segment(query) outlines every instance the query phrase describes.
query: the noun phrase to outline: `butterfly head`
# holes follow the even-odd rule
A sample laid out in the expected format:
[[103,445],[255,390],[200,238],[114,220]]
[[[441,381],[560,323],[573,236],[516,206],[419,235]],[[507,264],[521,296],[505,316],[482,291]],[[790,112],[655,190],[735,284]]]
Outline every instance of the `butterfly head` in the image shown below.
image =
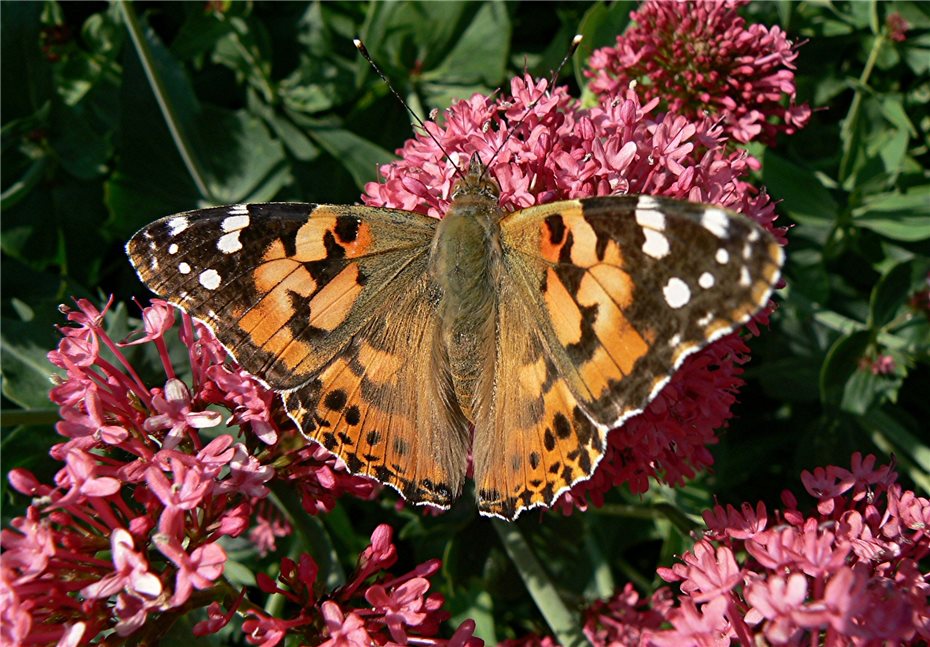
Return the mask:
[[472,154],[467,171],[453,184],[451,195],[453,200],[471,196],[492,200],[496,203],[500,195],[500,188],[497,182],[487,172],[487,168],[482,162],[477,152]]

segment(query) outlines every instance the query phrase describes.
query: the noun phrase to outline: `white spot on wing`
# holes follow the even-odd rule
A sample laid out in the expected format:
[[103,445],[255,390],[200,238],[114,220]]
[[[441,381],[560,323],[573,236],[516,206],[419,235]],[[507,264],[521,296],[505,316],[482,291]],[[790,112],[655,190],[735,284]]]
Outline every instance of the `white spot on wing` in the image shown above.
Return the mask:
[[698,280],[700,287],[707,289],[711,288],[715,284],[715,279],[713,275],[709,272],[705,272],[701,274]]
[[221,222],[221,227],[224,232],[230,232],[243,229],[250,224],[250,217],[247,215],[233,215],[226,218]]
[[671,337],[669,341],[669,346],[674,347],[678,346],[681,341],[681,335],[676,333],[676,334]]
[[188,218],[184,216],[178,216],[169,220],[167,224],[170,230],[169,235],[176,236],[188,228],[189,224]]
[[747,267],[743,266],[740,271],[740,275],[739,284],[744,287],[748,287],[751,282],[750,276]]
[[244,204],[237,204],[229,207],[228,213],[234,215],[248,215],[248,206]]
[[716,253],[715,258],[718,263],[722,265],[727,263],[729,260],[729,255],[726,249],[722,248],[719,248]]
[[747,260],[751,257],[752,253],[752,248],[750,244],[746,243],[743,248],[742,253],[743,259]]
[[707,312],[703,317],[699,318],[696,322],[698,326],[704,327],[708,325],[713,320],[714,316],[712,312]]
[[239,239],[240,230],[237,230],[223,235],[217,242],[217,249],[223,253],[228,254],[236,252],[242,249],[242,245]]
[[643,231],[645,239],[642,249],[643,253],[653,258],[658,259],[664,258],[670,251],[668,240],[663,234],[658,231],[644,227]]
[[641,226],[659,231],[664,231],[665,227],[665,218],[664,214],[657,210],[652,208],[647,208],[642,204],[645,198],[644,196],[640,196],[635,213],[636,222]]
[[200,273],[199,277],[199,281],[204,288],[211,290],[217,289],[221,282],[221,277],[214,269],[207,269]]
[[168,253],[173,255],[177,253],[179,249],[178,245],[174,243],[173,243],[169,245],[168,249]]
[[701,217],[701,225],[707,230],[719,238],[728,238],[728,232],[729,218],[724,211],[714,208],[705,210]]
[[677,309],[687,304],[690,299],[690,290],[685,282],[676,277],[671,277],[663,290],[663,294],[668,305],[673,309]]
[[180,273],[185,275],[190,273],[191,272],[191,268],[189,264],[185,262],[181,262],[178,266],[178,270]]

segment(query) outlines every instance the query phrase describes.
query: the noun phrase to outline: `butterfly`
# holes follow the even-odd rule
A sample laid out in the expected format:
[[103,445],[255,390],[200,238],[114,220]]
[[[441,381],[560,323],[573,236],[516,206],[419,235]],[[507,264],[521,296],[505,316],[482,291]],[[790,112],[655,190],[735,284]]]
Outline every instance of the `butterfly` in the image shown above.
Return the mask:
[[126,250],[140,278],[150,289],[205,323],[244,369],[281,395],[287,413],[305,435],[342,459],[352,473],[369,476],[397,490],[410,502],[448,508],[463,489],[470,450],[479,512],[511,520],[530,507],[549,506],[571,486],[591,476],[605,452],[607,432],[645,409],[687,357],[746,322],[768,302],[783,263],[783,250],[769,233],[741,215],[721,208],[642,194],[567,200],[506,212],[498,205],[499,186],[476,155],[453,187],[451,203],[443,219],[387,208],[290,203],[244,204],[191,211],[157,220],[133,235]]

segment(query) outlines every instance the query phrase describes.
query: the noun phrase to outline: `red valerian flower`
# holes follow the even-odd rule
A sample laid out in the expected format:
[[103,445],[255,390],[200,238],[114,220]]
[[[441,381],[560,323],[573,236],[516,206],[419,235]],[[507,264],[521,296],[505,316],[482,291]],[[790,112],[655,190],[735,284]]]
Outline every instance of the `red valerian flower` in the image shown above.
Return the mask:
[[[739,640],[743,643],[852,645],[895,644],[930,640],[930,586],[919,565],[930,551],[930,537],[925,519],[930,513],[930,501],[902,489],[888,465],[874,469],[875,458],[854,454],[852,459],[852,470],[832,466],[802,473],[802,483],[818,503],[816,515],[806,516],[797,509],[794,497],[787,492],[782,496],[788,508],[769,516],[758,506],[754,516],[768,519],[762,529],[746,536],[742,519],[731,529],[718,523],[724,519],[722,506],[704,516],[718,521],[695,547],[682,556],[683,563],[658,572],[667,581],[681,583],[680,605],[667,614],[675,629],[648,633],[645,645],[683,644],[688,640]],[[697,618],[699,613],[719,620],[709,625],[681,624],[678,616]],[[917,513],[905,514],[901,506]],[[707,559],[715,551],[717,560]]]
[[[930,551],[930,500],[902,490],[890,466],[875,467],[875,456],[852,455],[851,469],[830,466],[802,474],[802,483],[818,504],[813,514],[804,515],[790,491],[782,494],[786,508],[769,514],[761,502],[736,507],[719,505],[703,513],[708,529],[674,567],[657,569],[663,580],[680,583],[677,596],[668,586],[658,589],[649,600],[642,599],[629,583],[608,600],[595,602],[584,612],[586,637],[594,646],[637,645],[644,647],[676,647],[680,645],[822,645],[829,647],[898,644],[926,644],[930,638],[930,584],[923,563]],[[531,636],[505,644],[523,647],[553,644],[550,638]]]
[[[452,158],[463,162],[477,152],[501,187],[500,206],[506,211],[558,200],[627,193],[653,194],[721,205],[744,213],[784,241],[784,230],[773,227],[774,208],[769,198],[742,179],[750,170],[753,162],[745,153],[728,150],[722,128],[706,117],[693,121],[679,115],[655,113],[657,98],[645,104],[630,90],[616,96],[603,96],[601,105],[586,109],[559,87],[547,93],[547,82],[525,77],[512,79],[510,95],[492,99],[478,94],[451,106],[442,125],[426,122],[426,127]],[[713,462],[707,446],[716,443],[715,431],[727,423],[741,383],[742,364],[748,360],[748,347],[736,333],[722,339],[688,359],[646,411],[609,434],[607,452],[591,478],[564,494],[556,504],[565,512],[603,502],[604,493],[625,482],[635,494],[647,491],[651,477],[677,486]],[[400,160],[381,168],[384,182],[367,184],[363,201],[372,205],[408,209],[438,217],[449,207],[451,187],[458,172],[434,140],[421,132],[399,149]]]
[[[49,396],[60,408],[62,421],[55,427],[65,440],[51,450],[52,457],[63,462],[52,486],[43,484],[25,470],[13,470],[8,477],[14,489],[34,499],[24,516],[16,518],[0,535],[3,557],[0,599],[5,644],[90,644],[108,631],[124,637],[144,631],[151,640],[171,625],[160,618],[174,618],[194,600],[193,592],[221,587],[227,552],[217,542],[246,533],[259,506],[267,519],[269,482],[278,479],[294,485],[307,512],[330,511],[341,494],[369,497],[375,489],[369,480],[352,476],[331,456],[302,440],[293,424],[273,412],[275,396],[233,364],[207,328],[181,314],[180,336],[190,367],[174,367],[165,340],[177,318],[169,305],[157,299],[142,311],[143,330],[129,342],[115,343],[103,325],[110,302],[101,310],[82,298],[75,309],[62,308],[72,326],[63,327],[60,346],[47,356],[64,374]],[[163,388],[148,388],[127,356],[153,346],[164,371]],[[206,429],[218,431],[224,417],[216,408],[230,412],[227,427],[235,424],[243,442],[226,433],[207,437]],[[262,538],[262,548],[273,547],[273,537],[288,533],[291,526],[279,524]],[[190,385],[176,377],[190,373]],[[108,549],[111,556],[103,560],[97,554]],[[200,596],[198,604],[207,605],[209,596]]]
[[811,112],[807,104],[795,105],[794,61],[798,52],[779,28],[746,23],[737,10],[748,0],[690,0],[683,2],[648,0],[630,15],[634,25],[618,36],[616,45],[596,50],[592,55],[586,76],[591,77],[590,89],[598,95],[614,96],[633,86],[644,101],[658,99],[671,111],[696,120],[706,114],[721,120],[728,134],[741,143],[757,140],[771,144],[779,131],[790,134],[807,125]]
[[[372,534],[370,546],[360,555],[355,572],[348,583],[332,591],[323,591],[317,581],[318,567],[310,555],[302,554],[297,562],[290,559],[283,559],[277,581],[260,572],[257,577],[257,585],[265,594],[280,594],[294,607],[289,618],[273,617],[255,608],[249,609],[243,630],[249,643],[269,647],[280,644],[286,637],[292,636],[302,644],[338,647],[367,647],[371,645],[403,645],[412,644],[457,647],[477,647],[484,643],[472,636],[476,626],[473,621],[462,622],[449,640],[438,637],[440,624],[449,618],[449,613],[442,609],[442,595],[428,593],[431,584],[429,578],[439,570],[439,560],[431,560],[396,578],[384,571],[396,562],[396,550],[392,540],[393,530],[382,523]],[[199,624],[194,632],[200,636],[218,631],[231,618],[232,608],[224,616],[220,605],[212,605],[209,620]]]

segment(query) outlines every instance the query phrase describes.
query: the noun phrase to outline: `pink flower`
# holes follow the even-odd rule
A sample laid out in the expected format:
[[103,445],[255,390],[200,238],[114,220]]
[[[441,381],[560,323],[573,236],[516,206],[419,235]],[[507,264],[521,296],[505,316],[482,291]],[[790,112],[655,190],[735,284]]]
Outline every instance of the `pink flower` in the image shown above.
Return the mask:
[[910,23],[899,13],[895,11],[888,14],[886,18],[885,25],[889,38],[896,42],[904,42],[906,39],[906,33],[911,27]]
[[335,602],[330,601],[322,602],[321,609],[326,625],[327,634],[331,637],[325,642],[321,643],[320,647],[368,647],[372,644],[372,640],[365,628],[364,621],[356,614],[351,612],[346,616]]
[[[596,50],[588,61],[592,70],[584,72],[591,80],[590,89],[602,97],[622,96],[630,86],[645,100],[661,100],[671,111],[696,120],[706,114],[721,119],[727,132],[740,143],[758,139],[772,144],[778,132],[790,134],[807,125],[811,112],[808,105],[795,105],[794,61],[798,53],[779,28],[755,24],[747,25],[736,10],[747,1],[691,0],[687,2],[668,2],[648,0],[630,15],[636,24],[617,37],[617,45]],[[789,108],[781,104],[787,96]]]
[[[668,611],[666,618],[675,629],[650,635],[648,644],[680,644],[725,641],[728,631],[742,643],[860,645],[908,642],[918,635],[924,643],[930,636],[930,588],[918,564],[930,551],[930,540],[919,522],[920,532],[908,538],[900,536],[906,526],[902,510],[930,510],[930,501],[900,490],[889,467],[874,468],[874,458],[853,455],[851,471],[833,465],[802,474],[806,486],[819,501],[814,517],[791,509],[791,524],[773,523],[773,518],[757,507],[760,529],[746,536],[740,531],[744,520],[734,516],[735,528],[721,527],[725,519],[718,514],[710,516],[718,527],[682,556],[683,563],[658,572],[666,581],[681,581],[680,605]],[[868,497],[860,496],[854,483],[871,483],[872,491]],[[826,493],[836,505],[822,506]],[[793,507],[796,503],[792,495],[785,498]],[[732,561],[739,554],[740,563]]]
[[180,606],[186,602],[190,596],[193,589],[203,590],[211,586],[216,579],[222,574],[226,559],[225,551],[218,544],[210,543],[197,547],[189,555],[173,537],[156,537],[156,544],[159,550],[171,560],[177,567],[174,593],[169,603],[172,606]]
[[162,584],[158,577],[148,571],[149,565],[142,554],[133,550],[134,546],[133,538],[127,530],[117,528],[111,536],[111,549],[114,568],[114,572],[98,581],[83,588],[80,593],[89,598],[105,598],[124,590],[139,597],[153,599],[161,593]]
[[159,467],[150,467],[146,472],[146,482],[151,490],[164,506],[159,522],[159,532],[172,537],[179,537],[183,535],[183,518],[185,513],[197,508],[204,496],[213,485],[213,481],[205,479],[197,468],[189,468],[180,460],[173,458],[169,462],[175,482],[171,483]]
[[647,631],[659,629],[665,621],[666,615],[672,606],[671,593],[667,587],[662,587],[655,592],[650,599],[643,599],[629,582],[609,600],[595,602],[585,613],[584,634],[593,645],[638,645]]
[[155,392],[152,399],[152,406],[159,413],[147,419],[144,424],[144,429],[150,432],[163,429],[169,430],[163,441],[163,447],[170,449],[175,447],[182,441],[184,432],[191,428],[198,429],[213,427],[221,423],[221,414],[215,411],[192,411],[192,399],[190,391],[184,383],[177,379],[171,378],[166,383],[163,393]]
[[76,448],[68,452],[66,459],[66,468],[57,475],[56,480],[61,487],[69,488],[69,492],[56,502],[59,507],[76,501],[82,497],[105,497],[115,494],[120,490],[121,484],[119,480],[110,476],[102,475],[103,469],[91,455]]
[[415,578],[406,582],[389,593],[382,585],[374,585],[367,590],[365,597],[378,613],[383,613],[387,625],[393,639],[400,643],[406,643],[407,637],[404,631],[404,626],[416,627],[426,619],[427,615],[423,610],[424,602],[423,596],[429,588],[429,581],[423,578]]
[[895,373],[896,365],[894,358],[890,355],[884,354],[886,355],[879,355],[871,364],[870,369],[873,375],[890,375]]
[[40,519],[37,508],[29,507],[26,516],[14,519],[11,523],[13,530],[5,528],[0,532],[0,541],[4,550],[2,557],[4,573],[11,576],[15,573],[17,579],[26,581],[36,578],[45,570],[50,560],[55,555],[54,533],[47,519]]
[[274,471],[270,466],[261,464],[254,456],[250,455],[244,445],[237,444],[233,447],[234,453],[228,465],[230,472],[229,477],[221,482],[218,488],[218,492],[228,492],[232,491],[239,492],[251,497],[266,497],[269,489],[263,484],[274,478]]
[[703,513],[704,522],[715,538],[721,538],[721,532],[735,539],[750,539],[764,530],[767,524],[766,512],[764,503],[759,501],[755,510],[747,503],[743,503],[740,512],[731,505],[727,505],[726,510],[720,505],[715,506],[712,510],[708,510]]
[[[12,644],[62,644],[98,642],[109,633],[127,637],[166,615],[208,604],[208,596],[194,596],[191,591],[214,586],[227,562],[217,540],[246,533],[255,510],[268,496],[267,482],[275,478],[296,486],[305,508],[315,511],[331,509],[342,493],[372,495],[371,481],[349,475],[321,448],[310,449],[291,423],[278,423],[268,414],[263,438],[279,440],[270,446],[249,433],[268,409],[256,406],[245,416],[241,408],[255,402],[270,403],[275,397],[233,365],[208,329],[181,314],[179,334],[188,364],[175,368],[165,342],[176,314],[162,301],[143,310],[144,333],[130,344],[141,349],[154,347],[165,371],[164,390],[148,388],[103,324],[110,302],[102,311],[86,300],[77,300],[77,310],[62,308],[72,325],[60,328],[63,340],[48,358],[65,372],[49,395],[62,416],[56,430],[66,438],[49,453],[65,464],[48,486],[21,468],[10,473],[12,487],[34,499],[32,505],[0,534],[3,556],[1,599],[4,620],[17,635],[3,634]],[[229,432],[210,439],[201,430],[220,424],[224,415],[205,408],[209,404],[232,413],[229,421],[245,434],[239,444]],[[224,393],[211,378],[219,366],[250,385]],[[168,556],[157,569],[149,567],[148,555],[156,545]],[[99,552],[110,546],[113,560],[99,559]],[[263,449],[256,455],[249,449],[256,441]],[[190,374],[190,387],[175,378]],[[166,582],[174,582],[173,595],[164,590]],[[167,437],[152,432],[168,429]],[[223,624],[216,619],[208,628]]]
[[767,580],[751,581],[746,592],[746,601],[753,606],[746,614],[746,622],[755,625],[763,619],[768,621],[765,630],[765,636],[774,644],[784,644],[789,642],[795,632],[801,631],[794,618],[795,612],[802,607],[807,598],[808,581],[802,574],[796,573],[787,578],[776,576],[771,577]]
[[275,549],[277,538],[288,536],[291,532],[291,526],[285,519],[276,514],[270,507],[266,506],[257,511],[255,525],[249,530],[249,539],[255,543],[260,555],[264,556]]

